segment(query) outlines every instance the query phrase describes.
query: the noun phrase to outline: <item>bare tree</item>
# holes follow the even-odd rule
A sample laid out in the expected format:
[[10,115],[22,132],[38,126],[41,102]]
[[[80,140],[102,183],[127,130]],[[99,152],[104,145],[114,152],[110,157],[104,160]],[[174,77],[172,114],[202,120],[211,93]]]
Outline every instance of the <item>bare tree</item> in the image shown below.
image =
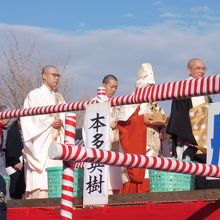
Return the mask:
[[[25,98],[29,91],[37,87],[41,84],[41,77],[40,73],[43,66],[44,66],[42,56],[43,55],[36,55],[41,52],[37,47],[38,46],[36,42],[31,43],[26,45],[25,47],[21,45],[14,34],[11,34],[10,39],[10,46],[2,51],[2,58],[3,64],[1,65],[0,74],[1,79],[0,82],[0,93],[1,103],[3,103],[11,108],[16,108],[17,109],[22,107]],[[60,90],[65,97],[69,97],[70,91],[69,81],[62,76],[62,82],[60,86]],[[57,55],[56,59],[60,61],[56,63],[60,63],[63,62],[61,69],[63,74],[67,69],[68,63],[70,59],[70,54],[67,54],[67,56],[61,60]]]
[[[12,109],[17,109],[22,108],[24,100],[26,97],[29,91],[41,85],[41,71],[43,66],[49,63],[44,64],[45,60],[49,60],[44,56],[49,56],[54,61],[51,64],[59,67],[62,74],[61,82],[59,87],[59,91],[63,96],[66,101],[73,101],[71,85],[73,82],[74,78],[70,78],[70,74],[66,74],[68,71],[68,64],[71,58],[71,52],[67,53],[66,56],[59,57],[58,53],[48,54],[44,51],[39,50],[37,42],[27,43],[23,47],[14,34],[9,35],[9,46],[2,51],[2,56],[0,68],[0,104],[4,104],[8,106]],[[76,111],[77,119],[77,127],[80,128],[83,124],[85,111]],[[91,94],[87,94],[83,95],[82,100],[88,100],[92,98]]]
[[20,108],[23,104],[24,98],[37,82],[36,77],[35,79],[36,74],[31,74],[31,68],[32,57],[36,48],[36,43],[34,43],[29,47],[27,51],[23,52],[19,45],[19,44],[15,36],[16,35],[12,35],[12,42],[11,47],[7,50],[3,50],[2,54],[3,56],[3,61],[4,67],[0,71],[1,82],[0,85],[2,96],[1,102],[2,102],[10,107],[16,108]]

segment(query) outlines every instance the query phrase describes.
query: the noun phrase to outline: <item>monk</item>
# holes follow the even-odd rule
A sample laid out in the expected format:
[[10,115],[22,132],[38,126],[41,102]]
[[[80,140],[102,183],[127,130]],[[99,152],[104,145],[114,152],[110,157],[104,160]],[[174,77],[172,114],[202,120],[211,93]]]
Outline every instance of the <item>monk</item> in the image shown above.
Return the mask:
[[[64,128],[65,116],[64,112],[59,114],[49,114],[34,116],[30,116],[21,118],[21,123],[24,141],[24,158],[27,162],[26,173],[26,190],[25,194],[27,199],[38,198],[48,198],[48,190],[47,175],[46,168],[51,167],[58,167],[62,166],[62,160],[53,160],[49,159],[48,154],[48,149],[51,144],[59,143],[63,143],[64,139]],[[31,91],[27,96],[24,102],[24,108],[31,108],[35,107],[53,105],[57,104],[54,88],[57,88],[60,78],[60,74],[57,68],[52,65],[48,65],[43,68],[41,75],[43,81],[42,86],[38,88]]]

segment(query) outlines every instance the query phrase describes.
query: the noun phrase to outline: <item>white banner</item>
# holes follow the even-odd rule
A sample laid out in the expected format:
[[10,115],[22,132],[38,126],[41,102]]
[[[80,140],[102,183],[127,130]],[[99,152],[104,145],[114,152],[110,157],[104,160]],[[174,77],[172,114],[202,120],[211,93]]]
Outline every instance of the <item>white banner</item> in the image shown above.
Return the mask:
[[[208,116],[208,140],[207,159],[207,164],[217,165],[220,166],[220,103],[211,103],[209,107]],[[214,178],[208,177],[212,179]]]
[[[110,130],[110,103],[106,102],[104,103],[99,103],[86,106],[85,125],[84,123],[85,129],[85,146],[88,147],[105,150],[110,150],[109,144]],[[108,190],[109,166],[105,165],[94,164],[86,163],[84,169],[84,179],[83,202],[84,205],[101,204],[108,204]]]

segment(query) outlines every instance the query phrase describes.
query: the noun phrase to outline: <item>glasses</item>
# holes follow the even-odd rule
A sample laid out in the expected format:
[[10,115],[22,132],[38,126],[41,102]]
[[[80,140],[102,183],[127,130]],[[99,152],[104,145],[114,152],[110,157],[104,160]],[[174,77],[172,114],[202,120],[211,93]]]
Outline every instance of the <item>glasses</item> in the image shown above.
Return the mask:
[[201,67],[197,66],[195,67],[191,67],[189,68],[194,69],[200,71],[200,70],[207,71],[207,68],[205,67]]
[[56,77],[60,78],[61,76],[61,74],[51,73],[48,74],[52,75],[55,79]]

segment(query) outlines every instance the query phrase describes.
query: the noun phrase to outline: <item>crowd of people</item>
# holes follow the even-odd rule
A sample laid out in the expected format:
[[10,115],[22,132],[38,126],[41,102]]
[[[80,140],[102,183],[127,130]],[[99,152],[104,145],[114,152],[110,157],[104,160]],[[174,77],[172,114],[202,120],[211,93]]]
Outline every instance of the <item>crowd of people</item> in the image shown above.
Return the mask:
[[[168,155],[181,160],[184,159],[195,161],[202,163],[206,163],[207,136],[207,126],[201,126],[198,132],[199,123],[207,123],[208,104],[212,101],[207,95],[189,98],[173,100],[170,115],[166,114],[162,107],[155,102],[111,107],[110,114],[111,121],[110,126],[110,134],[111,150],[129,153],[140,154],[150,156],[163,156],[163,150],[168,151]],[[17,119],[12,122],[8,119],[0,119],[0,140],[1,158],[5,157],[5,165],[7,173],[10,177],[10,186],[9,191],[11,199],[19,199],[24,198],[28,199],[48,197],[48,188],[46,168],[62,166],[62,160],[49,160],[48,153],[48,148],[53,143],[63,143],[64,139],[65,117],[65,113],[54,113],[42,115],[23,117]],[[61,74],[56,66],[48,65],[43,68],[41,73],[42,83],[41,87],[35,89],[29,92],[24,102],[24,108],[53,105],[65,103],[64,99],[58,91],[58,86]],[[116,168],[112,167],[110,171],[110,184],[109,189],[114,193],[137,193],[150,191],[150,186],[148,170],[139,168]],[[142,63],[138,71],[137,78],[134,89],[156,85],[151,64],[147,63]],[[98,96],[93,99],[98,102],[107,101],[114,96],[118,86],[118,81],[115,75],[110,74],[105,76],[102,82],[102,86],[105,90],[106,94],[102,100]],[[203,61],[197,57],[189,60],[187,66],[188,74],[187,79],[200,78],[205,76],[206,67]],[[196,189],[215,188],[220,188],[220,183],[218,180],[208,180],[204,177],[196,177]],[[200,121],[194,119],[199,115],[193,114],[200,108],[204,113],[205,117]],[[0,176],[1,198],[5,196],[5,185],[2,176]],[[3,131],[7,127],[8,123],[11,124],[8,129],[6,139]],[[0,106],[0,112],[7,110],[7,106]],[[162,143],[168,144],[162,148]]]

